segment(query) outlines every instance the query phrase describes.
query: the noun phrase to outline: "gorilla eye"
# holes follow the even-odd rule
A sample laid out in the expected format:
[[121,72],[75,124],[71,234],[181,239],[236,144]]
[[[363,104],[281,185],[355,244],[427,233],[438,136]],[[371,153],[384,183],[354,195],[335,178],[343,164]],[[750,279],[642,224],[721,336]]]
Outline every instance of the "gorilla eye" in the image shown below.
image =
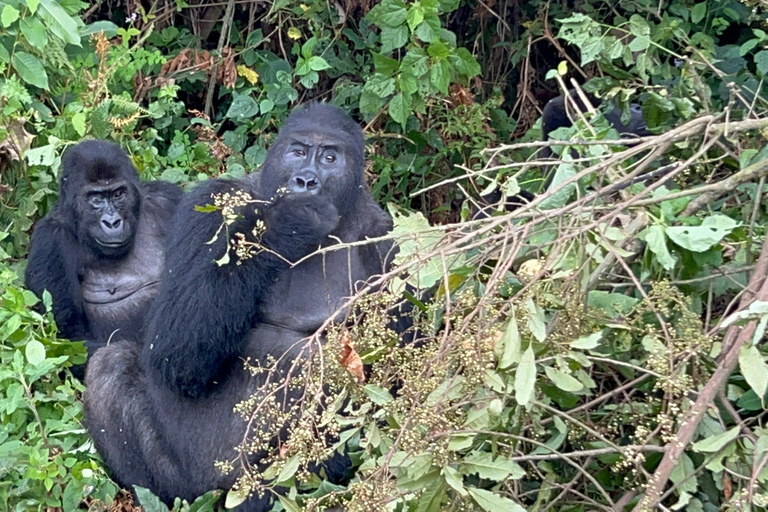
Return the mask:
[[328,163],[332,163],[336,161],[336,156],[332,155],[325,155],[325,161]]
[[296,149],[293,151],[295,156],[299,157],[303,157],[307,154],[306,153],[304,150],[300,149]]
[[119,189],[115,191],[113,195],[114,198],[119,198],[124,195],[124,191],[121,189]]

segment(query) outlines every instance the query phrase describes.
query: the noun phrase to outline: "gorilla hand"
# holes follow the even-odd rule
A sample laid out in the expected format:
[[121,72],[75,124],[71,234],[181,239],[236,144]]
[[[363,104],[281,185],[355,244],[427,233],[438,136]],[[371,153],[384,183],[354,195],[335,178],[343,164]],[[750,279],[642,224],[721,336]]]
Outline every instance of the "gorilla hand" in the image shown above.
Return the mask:
[[265,245],[276,252],[289,261],[294,262],[302,258],[318,247],[337,226],[340,218],[336,208],[329,198],[323,195],[316,195],[305,193],[290,193],[277,199],[273,205],[267,211],[265,220],[267,227],[263,240]]

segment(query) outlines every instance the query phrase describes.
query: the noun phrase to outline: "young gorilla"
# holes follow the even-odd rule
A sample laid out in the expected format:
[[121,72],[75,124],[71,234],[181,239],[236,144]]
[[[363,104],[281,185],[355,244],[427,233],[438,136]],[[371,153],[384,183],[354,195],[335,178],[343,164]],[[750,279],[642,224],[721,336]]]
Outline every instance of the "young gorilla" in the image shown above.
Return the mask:
[[[278,359],[299,341],[311,334],[354,292],[356,284],[384,270],[391,243],[366,244],[311,257],[293,268],[269,251],[273,251],[294,262],[322,245],[357,241],[386,234],[391,228],[391,219],[375,202],[363,185],[364,143],[360,126],[334,106],[313,103],[296,110],[287,120],[266,159],[262,173],[238,181],[212,180],[199,186],[184,198],[174,219],[167,261],[167,276],[148,320],[148,331],[142,351],[133,343],[115,343],[94,356],[88,374],[85,400],[87,425],[98,450],[121,484],[146,486],[168,503],[176,496],[191,499],[213,488],[230,488],[237,475],[222,475],[213,462],[232,460],[245,434],[246,422],[232,407],[258,390],[266,375],[253,376],[243,370],[242,357],[266,364],[269,356]],[[228,233],[250,234],[260,220],[265,228],[259,242],[270,250],[219,267],[215,262],[228,250],[224,229],[213,244],[206,245],[220,229],[221,215],[196,211],[194,207],[212,203],[212,194],[235,194],[239,190],[268,202],[237,209],[242,217],[229,227]],[[267,500],[252,499],[242,506],[247,510],[268,510]]]
[[[25,276],[26,286],[39,296],[47,289],[52,295],[54,316],[61,336],[74,340],[85,340],[89,356],[98,348],[105,345],[114,332],[118,339],[141,339],[145,315],[150,303],[157,293],[164,264],[164,247],[168,224],[182,195],[180,187],[164,182],[140,182],[137,171],[124,151],[115,144],[104,141],[92,140],[82,142],[66,150],[63,157],[59,202],[34,228]],[[82,379],[82,367],[73,370]]]

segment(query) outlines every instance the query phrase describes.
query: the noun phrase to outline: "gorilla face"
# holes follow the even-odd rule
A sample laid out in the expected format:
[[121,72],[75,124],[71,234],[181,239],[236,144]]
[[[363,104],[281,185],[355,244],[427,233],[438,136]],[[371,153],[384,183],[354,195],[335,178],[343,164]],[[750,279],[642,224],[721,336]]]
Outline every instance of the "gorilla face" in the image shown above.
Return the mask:
[[122,257],[131,250],[140,209],[140,202],[138,192],[133,184],[125,180],[107,181],[103,184],[90,184],[83,187],[78,195],[78,203],[77,210],[79,214],[81,236],[96,253],[108,257]]
[[357,124],[338,109],[322,104],[312,104],[301,108],[291,115],[281,130],[274,147],[270,150],[261,175],[261,188],[266,197],[274,197],[282,187],[290,194],[304,194],[321,195],[328,197],[342,217],[354,208],[362,182],[363,158],[363,147],[362,132]]

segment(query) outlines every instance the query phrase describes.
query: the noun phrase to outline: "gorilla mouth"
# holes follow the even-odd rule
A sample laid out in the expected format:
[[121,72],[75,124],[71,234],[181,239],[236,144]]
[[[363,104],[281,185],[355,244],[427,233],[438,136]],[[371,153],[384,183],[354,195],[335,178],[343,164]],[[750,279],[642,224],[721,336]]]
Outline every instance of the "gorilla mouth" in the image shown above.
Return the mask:
[[124,247],[128,242],[127,240],[123,241],[109,242],[105,241],[97,240],[97,243],[101,246],[108,248],[117,248]]

